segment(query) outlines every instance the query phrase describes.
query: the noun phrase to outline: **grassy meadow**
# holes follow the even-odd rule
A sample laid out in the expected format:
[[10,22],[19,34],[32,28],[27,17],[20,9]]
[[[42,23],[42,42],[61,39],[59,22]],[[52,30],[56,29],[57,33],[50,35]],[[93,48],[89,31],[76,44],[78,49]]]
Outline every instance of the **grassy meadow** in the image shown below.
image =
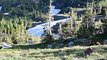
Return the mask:
[[103,45],[97,46],[99,45],[95,46],[91,46],[94,51],[91,55],[86,57],[86,56],[83,55],[84,52],[89,46],[76,46],[69,48],[70,47],[58,48],[49,49],[51,48],[46,49],[48,48],[44,48],[42,47],[47,45],[44,45],[40,47],[42,48],[36,46],[41,46],[39,45],[15,45],[13,48],[9,49],[0,49],[0,60],[77,60],[75,59],[84,60],[98,60],[103,59],[107,60],[107,45]]

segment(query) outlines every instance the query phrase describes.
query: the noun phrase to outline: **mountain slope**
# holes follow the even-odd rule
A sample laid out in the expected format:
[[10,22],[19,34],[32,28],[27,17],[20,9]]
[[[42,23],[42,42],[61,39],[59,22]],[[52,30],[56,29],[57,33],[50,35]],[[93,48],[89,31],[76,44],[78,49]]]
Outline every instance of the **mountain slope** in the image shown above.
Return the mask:
[[[44,20],[48,17],[46,15],[48,11],[49,0],[0,0],[0,6],[2,7],[0,13],[2,13],[4,16],[6,12],[7,14],[8,12],[8,17],[11,18],[13,18],[17,16],[18,17],[26,17],[30,19],[36,20],[40,21],[38,20]],[[5,17],[7,17],[6,15]]]

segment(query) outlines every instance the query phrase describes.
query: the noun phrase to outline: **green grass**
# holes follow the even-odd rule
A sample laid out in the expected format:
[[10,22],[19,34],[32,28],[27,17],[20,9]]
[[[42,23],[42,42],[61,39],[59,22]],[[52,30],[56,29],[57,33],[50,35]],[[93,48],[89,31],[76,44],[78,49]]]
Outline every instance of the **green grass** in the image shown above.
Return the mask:
[[73,60],[75,58],[79,58],[80,59],[81,58],[83,60],[93,60],[102,58],[107,59],[107,45],[95,46],[91,46],[94,50],[94,51],[90,56],[86,57],[83,56],[84,49],[85,50],[87,50],[85,49],[89,47],[87,46],[82,47],[84,46],[75,46],[71,48],[64,47],[64,48],[57,49],[53,49],[41,48],[36,48],[36,45],[34,48],[34,45],[29,46],[27,45],[16,45],[14,48],[10,49],[0,49],[0,60]]
[[106,2],[107,4],[107,0],[104,1],[100,2],[101,5],[106,6],[107,6]]

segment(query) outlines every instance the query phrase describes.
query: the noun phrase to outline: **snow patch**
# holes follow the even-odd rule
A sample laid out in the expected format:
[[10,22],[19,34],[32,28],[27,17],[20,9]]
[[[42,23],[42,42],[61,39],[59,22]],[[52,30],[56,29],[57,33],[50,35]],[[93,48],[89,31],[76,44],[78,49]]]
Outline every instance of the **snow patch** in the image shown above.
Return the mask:
[[55,15],[59,13],[60,11],[60,9],[55,9],[55,6],[52,6],[52,11],[51,11],[53,16],[54,15]]
[[[28,29],[27,31],[29,35],[34,36],[42,36],[43,33],[44,35],[44,26],[45,26],[49,23],[46,23],[38,25],[33,28]],[[51,27],[52,27],[58,23],[67,21],[69,19],[64,19],[62,20],[54,21],[50,23]]]
[[2,8],[2,7],[1,5],[0,8],[0,12]]

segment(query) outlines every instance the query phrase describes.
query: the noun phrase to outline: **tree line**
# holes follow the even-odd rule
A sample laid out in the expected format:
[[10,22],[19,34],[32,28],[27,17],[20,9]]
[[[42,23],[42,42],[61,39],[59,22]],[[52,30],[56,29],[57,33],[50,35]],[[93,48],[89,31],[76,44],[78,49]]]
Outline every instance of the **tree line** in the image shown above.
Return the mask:
[[29,37],[27,33],[26,29],[31,27],[32,25],[32,20],[26,20],[26,18],[23,19],[19,18],[21,19],[17,18],[15,19],[8,20],[2,19],[0,22],[0,29],[1,27],[0,32],[0,41],[3,42],[4,41],[5,42],[17,44],[18,43],[23,43],[28,42],[26,41],[30,38]]
[[[13,18],[17,16],[18,17],[28,17],[26,18],[31,19],[35,21],[40,21],[45,22],[47,18],[48,9],[49,7],[48,8],[49,2],[49,0],[25,0],[27,1],[23,0],[0,0],[0,7],[2,7],[1,11],[0,12],[0,19],[2,19],[4,17],[5,18],[9,18],[7,19]],[[8,16],[4,16],[4,12],[5,13],[9,13],[9,15]]]

